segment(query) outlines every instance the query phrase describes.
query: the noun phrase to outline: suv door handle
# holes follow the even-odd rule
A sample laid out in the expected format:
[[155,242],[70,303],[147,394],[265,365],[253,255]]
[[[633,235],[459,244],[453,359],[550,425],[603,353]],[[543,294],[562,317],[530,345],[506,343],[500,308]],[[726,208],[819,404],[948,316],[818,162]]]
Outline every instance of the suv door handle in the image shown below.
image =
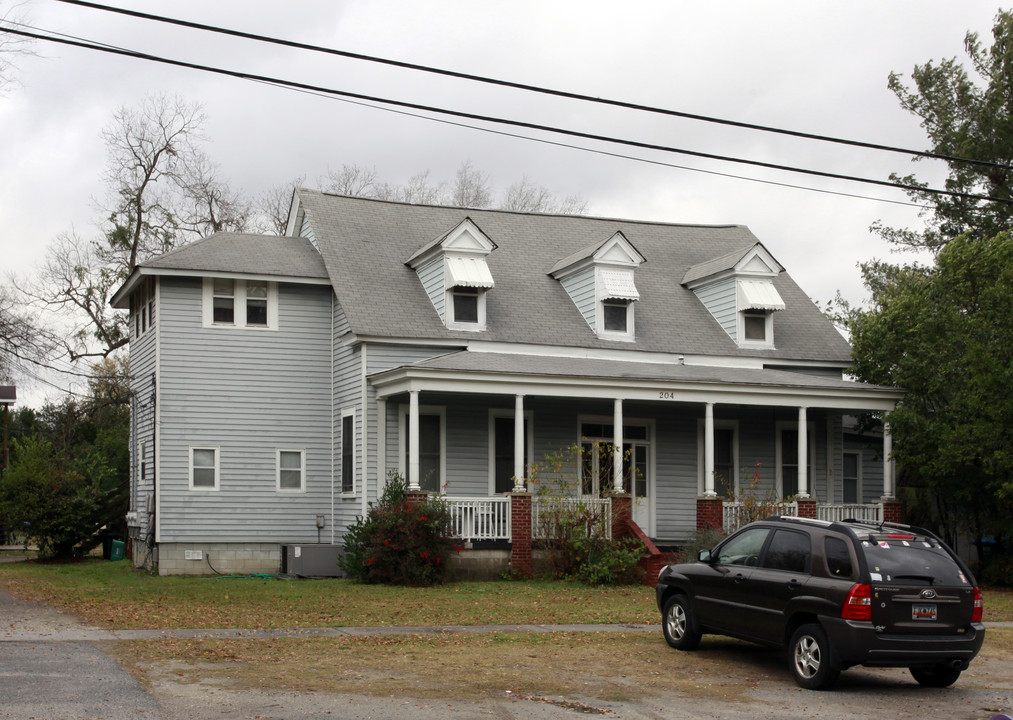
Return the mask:
[[801,583],[797,578],[793,578],[787,583],[789,590],[796,590],[802,587],[803,583]]
[[736,584],[743,582],[746,578],[747,577],[740,572],[736,573],[733,579]]

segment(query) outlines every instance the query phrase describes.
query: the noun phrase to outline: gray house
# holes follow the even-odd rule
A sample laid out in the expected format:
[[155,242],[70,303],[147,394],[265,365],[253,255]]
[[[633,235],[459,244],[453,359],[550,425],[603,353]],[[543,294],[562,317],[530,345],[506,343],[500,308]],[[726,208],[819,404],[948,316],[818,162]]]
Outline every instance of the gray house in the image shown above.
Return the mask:
[[790,511],[822,517],[891,515],[894,491],[887,432],[871,445],[847,421],[855,413],[890,411],[900,391],[844,380],[850,357],[848,344],[762,244],[743,226],[695,226],[400,204],[299,190],[295,193],[286,237],[220,233],[139,265],[112,302],[130,310],[133,454],[130,515],[135,564],[158,566],[160,574],[273,571],[302,552],[341,543],[343,530],[374,501],[389,472],[403,473],[414,490],[444,493],[455,514],[455,530],[475,547],[509,548],[531,534],[519,525],[518,498],[537,516],[532,467],[561,448],[583,448],[569,479],[576,492],[594,500],[627,497],[633,522],[658,544],[677,544],[703,525],[734,521],[737,497],[750,490],[791,499]]

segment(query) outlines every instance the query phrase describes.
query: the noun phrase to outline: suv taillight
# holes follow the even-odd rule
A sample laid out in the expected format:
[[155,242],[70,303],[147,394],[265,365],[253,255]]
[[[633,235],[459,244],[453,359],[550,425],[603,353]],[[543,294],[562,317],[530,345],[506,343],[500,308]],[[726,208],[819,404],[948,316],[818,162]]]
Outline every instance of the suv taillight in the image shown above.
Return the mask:
[[872,592],[871,585],[865,584],[855,584],[850,590],[842,608],[841,616],[843,619],[854,620],[867,621],[871,620],[871,598]]
[[974,622],[981,622],[983,615],[983,595],[980,587],[974,587],[974,594],[973,609],[971,621]]

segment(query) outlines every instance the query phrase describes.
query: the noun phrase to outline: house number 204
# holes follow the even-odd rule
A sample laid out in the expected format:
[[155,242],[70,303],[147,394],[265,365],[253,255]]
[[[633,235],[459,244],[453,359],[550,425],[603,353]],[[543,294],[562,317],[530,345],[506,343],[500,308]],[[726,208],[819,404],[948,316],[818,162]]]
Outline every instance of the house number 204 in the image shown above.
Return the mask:
[[667,400],[672,400],[676,399],[676,393],[673,391],[660,391],[660,399]]

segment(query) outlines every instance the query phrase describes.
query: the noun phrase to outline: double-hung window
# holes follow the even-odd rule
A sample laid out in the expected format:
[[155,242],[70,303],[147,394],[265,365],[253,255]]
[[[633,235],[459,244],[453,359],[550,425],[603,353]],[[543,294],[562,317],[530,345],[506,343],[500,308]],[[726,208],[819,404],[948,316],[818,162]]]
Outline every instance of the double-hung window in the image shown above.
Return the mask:
[[235,325],[235,280],[216,278],[213,282],[212,315],[214,324]]
[[208,328],[220,328],[225,327],[257,329],[276,329],[278,314],[278,290],[277,283],[264,280],[223,278],[205,278],[204,283],[203,310],[203,327]]
[[215,447],[190,447],[190,488],[194,490],[219,490],[219,449]]
[[277,450],[277,490],[282,491],[297,492],[305,490],[305,452],[301,450]]

